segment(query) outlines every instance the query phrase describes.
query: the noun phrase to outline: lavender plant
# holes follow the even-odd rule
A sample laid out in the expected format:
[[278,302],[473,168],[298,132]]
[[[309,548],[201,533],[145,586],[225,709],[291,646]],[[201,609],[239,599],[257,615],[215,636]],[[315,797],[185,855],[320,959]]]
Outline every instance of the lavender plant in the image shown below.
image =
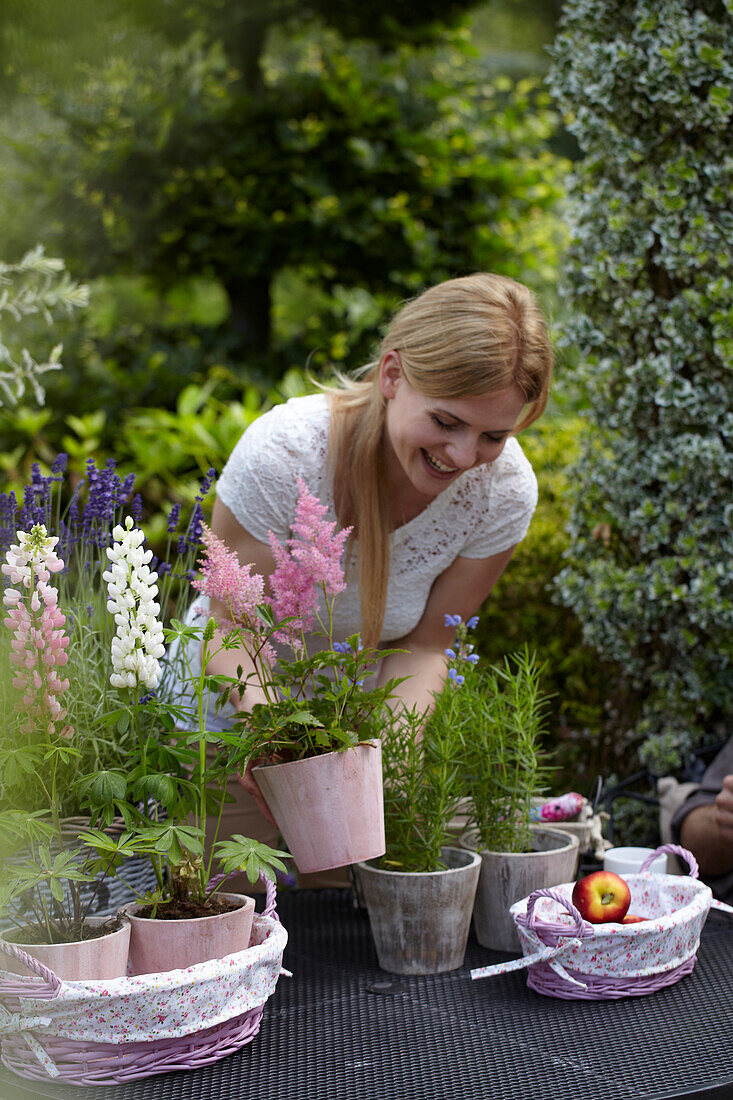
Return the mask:
[[[81,813],[77,777],[93,772],[99,775],[123,767],[138,738],[125,708],[128,700],[120,683],[111,682],[116,625],[108,607],[109,595],[103,575],[110,565],[106,550],[113,545],[113,530],[128,511],[132,520],[140,519],[140,502],[135,493],[135,475],[120,476],[112,459],[101,470],[90,458],[83,478],[69,491],[65,485],[66,455],[59,455],[45,476],[36,464],[19,500],[14,493],[0,494],[0,553],[6,554],[16,539],[16,531],[26,532],[41,524],[58,539],[56,549],[65,566],[56,576],[59,608],[65,616],[69,642],[66,675],[72,686],[66,701],[74,751],[63,764],[60,787],[63,815]],[[31,749],[27,735],[19,736],[15,694],[10,671],[11,635],[0,628],[0,708],[10,717],[0,730],[0,801],[4,807],[34,811],[42,802],[34,774],[36,765],[25,756]],[[202,501],[215,476],[212,469],[204,480],[187,525],[182,528],[178,505],[171,510],[167,546],[162,560],[149,563],[158,575],[158,599],[164,620],[182,615],[189,598],[189,583],[203,525]],[[165,698],[174,674],[166,665],[156,691]],[[152,729],[154,718],[140,711],[140,719]],[[109,725],[108,715],[120,711],[117,723]],[[141,700],[149,689],[138,692]]]

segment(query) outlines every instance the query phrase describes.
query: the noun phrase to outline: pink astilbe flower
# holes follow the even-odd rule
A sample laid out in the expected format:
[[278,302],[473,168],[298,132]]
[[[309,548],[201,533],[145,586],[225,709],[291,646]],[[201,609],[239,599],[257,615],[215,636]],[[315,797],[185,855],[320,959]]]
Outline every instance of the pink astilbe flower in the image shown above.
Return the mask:
[[[256,613],[257,605],[265,603],[263,575],[251,572],[252,565],[241,566],[235,552],[229,551],[225,543],[204,524],[201,537],[204,559],[200,564],[201,575],[192,580],[192,586],[205,595],[221,602],[228,609],[228,616],[218,620],[223,629],[237,628],[246,632],[256,641],[261,639],[261,624]],[[266,644],[260,653],[265,660],[274,659],[274,652]]]
[[57,698],[69,688],[69,681],[60,677],[57,670],[67,664],[69,639],[65,632],[66,618],[57,608],[58,592],[48,583],[52,574],[63,568],[63,562],[53,551],[58,539],[47,535],[45,525],[35,525],[30,533],[18,532],[18,542],[7,551],[2,570],[12,583],[21,585],[21,589],[7,588],[2,599],[8,611],[4,624],[13,631],[10,659],[16,670],[12,684],[23,695],[15,708],[26,715],[20,729],[31,734],[40,720],[48,737],[56,735],[69,739],[73,734],[73,727],[62,724],[67,712]]
[[298,478],[299,497],[292,529],[293,535],[282,545],[272,532],[268,532],[269,542],[277,567],[270,577],[271,602],[276,619],[294,618],[280,639],[292,645],[295,632],[309,630],[314,626],[319,590],[327,600],[345,590],[345,581],[341,558],[351,527],[335,532],[336,522],[324,520],[328,510],[310,492],[302,479]]

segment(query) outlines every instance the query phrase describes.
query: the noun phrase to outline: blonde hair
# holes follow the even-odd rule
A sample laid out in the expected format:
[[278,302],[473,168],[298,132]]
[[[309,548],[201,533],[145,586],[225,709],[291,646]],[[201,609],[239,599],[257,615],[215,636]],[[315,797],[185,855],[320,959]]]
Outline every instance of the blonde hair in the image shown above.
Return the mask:
[[380,346],[380,360],[368,364],[352,378],[339,376],[339,389],[328,391],[331,417],[329,460],[334,471],[335,512],[342,526],[352,525],[359,542],[356,563],[360,594],[362,639],[366,645],[377,645],[384,619],[389,571],[390,504],[384,491],[386,473],[383,442],[386,404],[379,387],[379,367],[387,351],[398,351],[406,382],[425,396],[450,398],[497,393],[518,385],[529,407],[514,431],[521,430],[541,415],[547,401],[554,357],[543,317],[530,290],[508,277],[479,273],[438,284],[406,303],[394,318]]

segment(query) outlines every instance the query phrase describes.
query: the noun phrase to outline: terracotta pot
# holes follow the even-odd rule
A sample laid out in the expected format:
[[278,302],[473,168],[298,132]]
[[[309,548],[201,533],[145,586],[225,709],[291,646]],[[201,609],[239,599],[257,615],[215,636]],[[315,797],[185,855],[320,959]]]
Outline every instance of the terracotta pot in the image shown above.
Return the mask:
[[254,898],[236,894],[218,894],[224,899],[241,902],[239,907],[230,911],[205,917],[170,920],[140,917],[136,915],[140,905],[134,904],[125,907],[123,911],[131,923],[130,950],[130,961],[133,974],[163,973],[175,969],[183,969],[211,959],[222,958],[249,948],[255,904]]
[[[579,846],[578,838],[557,828],[532,827],[533,851],[524,853],[498,852],[479,850],[481,869],[474,910],[474,929],[479,943],[486,948],[507,953],[517,953],[521,951],[519,940],[509,909],[513,903],[526,897],[535,890],[573,881],[577,865]],[[465,842],[468,848],[478,847],[477,838],[470,833]]]
[[[59,944],[28,944],[12,941],[13,946],[32,956],[53,972],[59,978],[66,981],[105,980],[126,976],[131,929],[129,921],[123,918],[121,927],[105,935],[89,940]],[[3,952],[0,956],[0,969],[5,969],[13,973],[29,976],[31,972],[21,963]],[[109,917],[89,917],[85,923],[96,928],[110,919]],[[7,944],[11,941],[0,936]]]
[[381,745],[380,741],[371,741],[342,752],[334,752],[293,762],[255,767],[253,773],[300,873],[319,872],[377,857],[385,853]]
[[380,967],[394,974],[433,974],[457,969],[463,964],[480,867],[479,855],[462,849],[443,848],[441,854],[447,870],[432,872],[398,872],[385,870],[364,862],[358,864],[354,869],[368,912]]

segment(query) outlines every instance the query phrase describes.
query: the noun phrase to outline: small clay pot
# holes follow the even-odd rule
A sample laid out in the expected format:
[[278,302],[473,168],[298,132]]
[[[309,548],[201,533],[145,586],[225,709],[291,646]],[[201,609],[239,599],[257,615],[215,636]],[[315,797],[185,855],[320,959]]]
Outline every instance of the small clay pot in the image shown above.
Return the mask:
[[371,741],[341,752],[332,752],[291,762],[253,767],[253,775],[277,824],[298,869],[303,874],[329,870],[383,855],[385,851],[381,742]]
[[394,974],[434,974],[457,969],[463,964],[480,867],[480,859],[476,853],[456,848],[443,848],[441,854],[446,870],[431,872],[400,872],[385,870],[364,861],[354,868],[368,912],[380,967]]
[[[32,956],[53,972],[59,978],[66,981],[105,980],[126,976],[131,930],[129,921],[122,916],[120,927],[102,936],[77,942],[57,944],[28,944],[12,941],[13,946]],[[30,970],[12,956],[1,953],[0,958],[0,967],[14,973],[29,976]],[[98,927],[108,921],[110,917],[88,917],[85,923],[92,927]],[[0,937],[7,943],[12,943],[4,937]]]
[[236,909],[210,916],[172,920],[140,917],[135,914],[141,906],[134,904],[125,907],[123,911],[131,923],[130,948],[130,961],[133,974],[161,973],[176,969],[183,969],[211,959],[222,958],[249,948],[255,905],[254,898],[235,894],[218,894],[221,898],[242,903]]

